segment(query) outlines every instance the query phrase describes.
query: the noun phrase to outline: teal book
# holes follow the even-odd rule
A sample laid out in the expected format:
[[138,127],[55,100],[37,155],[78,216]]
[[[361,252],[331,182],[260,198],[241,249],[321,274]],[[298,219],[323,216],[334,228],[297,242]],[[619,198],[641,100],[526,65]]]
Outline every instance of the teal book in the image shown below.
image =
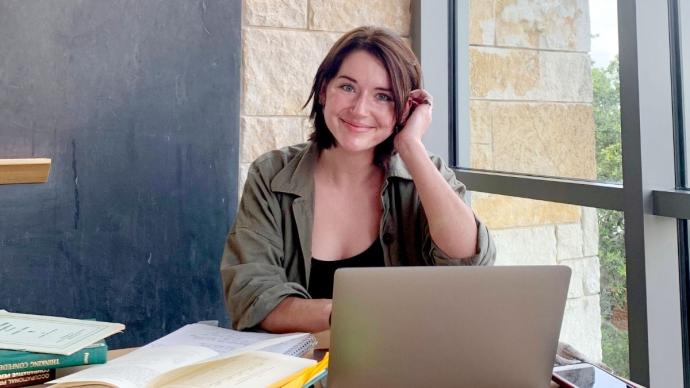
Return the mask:
[[31,371],[37,370],[63,368],[66,367],[93,364],[101,364],[106,363],[108,347],[103,339],[70,355],[63,355],[10,350],[0,350],[0,374]]

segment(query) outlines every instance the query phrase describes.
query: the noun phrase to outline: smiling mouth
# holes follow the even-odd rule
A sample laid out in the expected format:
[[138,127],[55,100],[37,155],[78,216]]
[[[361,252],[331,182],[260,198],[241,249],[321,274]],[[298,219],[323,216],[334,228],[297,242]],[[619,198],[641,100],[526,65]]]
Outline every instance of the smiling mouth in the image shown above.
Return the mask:
[[365,132],[375,127],[369,125],[357,123],[354,123],[347,120],[341,118],[340,120],[348,126],[348,127],[357,132]]

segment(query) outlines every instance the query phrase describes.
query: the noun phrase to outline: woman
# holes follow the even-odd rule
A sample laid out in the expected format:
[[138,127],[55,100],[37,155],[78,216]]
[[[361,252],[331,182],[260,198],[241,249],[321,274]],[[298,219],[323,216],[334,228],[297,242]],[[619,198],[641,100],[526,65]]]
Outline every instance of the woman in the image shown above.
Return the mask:
[[257,159],[250,168],[234,226],[228,237],[221,266],[227,304],[236,329],[263,329],[271,332],[320,331],[329,328],[333,274],[336,268],[352,266],[441,265],[486,265],[494,262],[495,251],[487,230],[463,201],[465,189],[440,159],[428,155],[421,140],[432,119],[432,98],[421,86],[421,68],[415,56],[400,38],[381,28],[363,27],[348,32],[337,41],[319,67],[307,104],[312,101],[311,117],[315,128],[308,143],[270,152]]

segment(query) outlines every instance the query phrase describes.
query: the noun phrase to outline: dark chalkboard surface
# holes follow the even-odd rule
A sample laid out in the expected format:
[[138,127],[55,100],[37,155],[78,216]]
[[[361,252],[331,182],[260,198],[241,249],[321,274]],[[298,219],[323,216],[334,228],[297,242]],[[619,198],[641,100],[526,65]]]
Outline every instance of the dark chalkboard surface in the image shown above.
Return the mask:
[[219,273],[219,262],[226,233],[235,214],[237,194],[241,1],[235,0],[1,0],[0,5],[0,158],[49,157],[54,162],[46,184],[0,185],[0,307],[11,311],[121,322],[127,325],[126,332],[109,338],[112,348],[141,345],[192,321],[215,319],[227,324]]

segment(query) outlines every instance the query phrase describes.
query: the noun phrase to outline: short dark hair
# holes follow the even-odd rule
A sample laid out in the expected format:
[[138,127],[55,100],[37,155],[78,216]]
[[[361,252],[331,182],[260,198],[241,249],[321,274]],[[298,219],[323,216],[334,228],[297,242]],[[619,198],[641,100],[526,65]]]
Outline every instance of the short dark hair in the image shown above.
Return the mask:
[[337,74],[345,58],[354,51],[362,50],[372,55],[379,60],[387,72],[390,79],[393,97],[395,117],[395,124],[393,134],[383,142],[376,146],[374,154],[374,164],[385,167],[394,151],[393,137],[399,132],[403,125],[405,104],[411,91],[422,87],[422,75],[420,63],[402,38],[393,32],[383,28],[368,26],[364,26],[352,30],[344,34],[332,47],[320,65],[316,73],[309,97],[304,107],[312,100],[312,106],[310,118],[313,122],[314,130],[309,136],[309,140],[315,142],[319,150],[327,149],[336,146],[336,141],[327,126],[324,118],[321,95],[327,85]]

